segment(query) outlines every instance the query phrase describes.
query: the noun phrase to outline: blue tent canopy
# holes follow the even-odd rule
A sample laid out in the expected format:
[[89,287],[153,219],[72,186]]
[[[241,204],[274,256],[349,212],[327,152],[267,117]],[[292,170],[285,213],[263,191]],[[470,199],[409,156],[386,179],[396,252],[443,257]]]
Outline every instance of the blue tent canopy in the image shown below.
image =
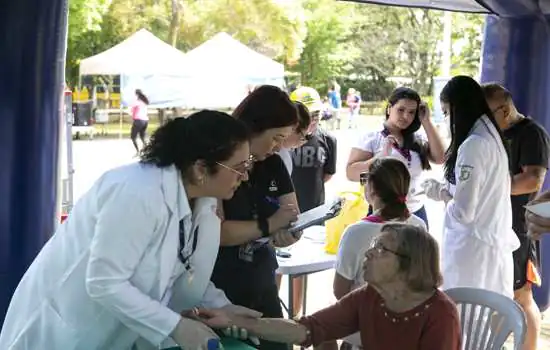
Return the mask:
[[[0,310],[1,324],[13,292],[22,276],[53,230],[57,181],[57,151],[59,142],[60,116],[59,110],[64,79],[64,65],[66,46],[68,0],[20,0],[3,2],[0,14],[0,32],[4,34],[0,44],[0,162]],[[548,97],[550,81],[548,66],[550,46],[547,17],[550,12],[550,0],[459,0],[361,1],[379,4],[428,8],[493,14],[501,17],[488,17],[483,50],[482,81],[500,81],[510,89],[520,110],[540,121],[548,129],[550,125],[550,101]],[[548,278],[538,296],[544,309],[548,303]],[[550,242],[545,240],[543,250],[550,253]]]

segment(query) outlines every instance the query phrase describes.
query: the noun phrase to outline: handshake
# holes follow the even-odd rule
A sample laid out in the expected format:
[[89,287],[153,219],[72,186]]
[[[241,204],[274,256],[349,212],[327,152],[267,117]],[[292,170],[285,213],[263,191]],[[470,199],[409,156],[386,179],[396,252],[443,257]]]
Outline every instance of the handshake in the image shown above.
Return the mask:
[[434,179],[426,179],[421,185],[422,188],[427,197],[435,201],[443,201],[448,202],[452,197],[447,188],[447,185],[438,181]]

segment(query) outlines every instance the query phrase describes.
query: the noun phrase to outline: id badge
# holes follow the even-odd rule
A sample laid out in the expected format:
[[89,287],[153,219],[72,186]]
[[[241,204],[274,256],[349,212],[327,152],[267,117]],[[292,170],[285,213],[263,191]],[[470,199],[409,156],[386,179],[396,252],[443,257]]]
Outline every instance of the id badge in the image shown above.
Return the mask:
[[253,262],[254,252],[254,243],[251,242],[240,246],[239,249],[239,259],[240,259],[247,262]]

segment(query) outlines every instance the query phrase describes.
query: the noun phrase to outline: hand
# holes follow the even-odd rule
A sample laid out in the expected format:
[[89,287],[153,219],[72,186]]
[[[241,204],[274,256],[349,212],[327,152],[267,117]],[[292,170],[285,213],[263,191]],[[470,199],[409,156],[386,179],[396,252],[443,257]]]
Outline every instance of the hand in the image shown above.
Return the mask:
[[219,340],[219,338],[215,332],[206,325],[196,320],[183,317],[171,334],[172,339],[183,349],[187,349],[208,350],[208,342],[213,339]]
[[288,205],[283,205],[278,209],[276,213],[271,216],[268,220],[269,222],[269,228],[271,232],[275,232],[281,229],[288,227],[289,225],[297,220],[298,212],[296,206],[291,204],[286,204]]
[[286,230],[279,230],[271,235],[271,239],[272,243],[275,247],[282,248],[292,245],[298,241],[302,234],[301,232],[294,235],[290,233]]
[[[536,240],[540,239],[542,234],[550,232],[550,219],[539,216],[527,210],[525,215],[527,226],[527,230],[529,237]],[[529,205],[550,201],[550,192],[545,192],[529,203]]]
[[450,197],[449,193],[445,187],[445,184],[438,181],[434,179],[428,179],[423,182],[421,186],[424,190],[427,197],[435,201],[442,201],[446,198]]
[[[247,319],[257,319],[261,317],[263,313],[238,305],[230,304],[222,308],[222,309],[226,311],[232,315],[232,319],[236,318]],[[231,327],[226,328],[223,332],[226,336],[244,340],[249,340],[256,345],[260,345],[259,338],[249,335],[248,331],[233,324]]]
[[397,145],[399,145],[397,138],[392,135],[388,135],[384,140],[383,142],[383,146],[381,154],[384,157],[390,156],[392,152],[392,149]]
[[419,114],[418,112],[420,122],[423,124],[426,122],[430,122],[431,120],[431,112],[426,102],[422,101],[421,102],[419,105]]

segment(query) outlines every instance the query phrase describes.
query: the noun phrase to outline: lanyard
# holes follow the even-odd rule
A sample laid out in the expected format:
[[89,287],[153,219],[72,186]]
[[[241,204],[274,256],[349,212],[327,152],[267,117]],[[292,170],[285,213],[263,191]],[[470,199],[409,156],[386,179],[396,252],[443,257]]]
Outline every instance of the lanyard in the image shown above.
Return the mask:
[[[394,148],[396,148],[399,153],[407,160],[409,168],[411,166],[411,162],[412,158],[410,150],[402,147],[398,144],[393,144]],[[384,137],[386,137],[390,135],[390,131],[385,128],[384,128],[381,133]]]
[[179,221],[179,240],[180,246],[179,255],[179,259],[185,267],[188,272],[191,268],[189,260],[196,250],[197,246],[198,238],[198,225],[195,229],[193,234],[192,249],[191,253],[187,256],[183,256],[186,244],[185,233],[184,221],[183,219]]

